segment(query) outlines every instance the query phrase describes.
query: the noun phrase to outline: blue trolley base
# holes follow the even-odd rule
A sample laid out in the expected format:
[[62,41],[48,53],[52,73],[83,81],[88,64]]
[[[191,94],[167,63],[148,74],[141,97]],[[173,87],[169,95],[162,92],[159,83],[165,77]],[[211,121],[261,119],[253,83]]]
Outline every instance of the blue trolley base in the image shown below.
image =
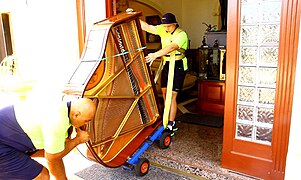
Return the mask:
[[122,167],[127,170],[133,170],[134,166],[138,163],[139,159],[139,158],[144,152],[146,150],[150,147],[155,140],[160,140],[160,138],[163,133],[165,129],[164,126],[161,126],[157,128],[157,129],[142,145],[129,159],[126,163],[128,165],[123,165]]

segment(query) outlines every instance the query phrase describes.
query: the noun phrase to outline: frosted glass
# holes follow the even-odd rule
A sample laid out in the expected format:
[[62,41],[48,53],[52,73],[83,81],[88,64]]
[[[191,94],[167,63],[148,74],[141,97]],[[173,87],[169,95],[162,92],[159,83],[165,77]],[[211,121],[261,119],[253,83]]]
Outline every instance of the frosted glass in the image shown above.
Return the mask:
[[236,129],[236,138],[249,141],[271,145],[274,117],[274,109],[277,75],[278,53],[281,12],[281,0],[240,0],[240,47],[239,56],[237,100]]

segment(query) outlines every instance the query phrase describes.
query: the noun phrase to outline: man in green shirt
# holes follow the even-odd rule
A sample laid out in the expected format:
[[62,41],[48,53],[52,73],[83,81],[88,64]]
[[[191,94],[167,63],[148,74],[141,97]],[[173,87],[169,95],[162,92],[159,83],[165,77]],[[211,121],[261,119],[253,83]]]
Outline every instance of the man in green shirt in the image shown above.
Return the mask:
[[[23,101],[0,109],[0,179],[50,179],[49,171],[57,179],[67,179],[64,164],[62,158],[78,145],[89,140],[89,133],[79,128],[93,119],[96,111],[96,106],[92,100],[87,98],[81,98],[70,102],[62,102],[61,100],[43,101]],[[48,169],[30,157],[42,157],[47,159]],[[68,138],[68,129],[74,127],[77,133],[75,139]]]
[[[164,61],[164,66],[161,75],[161,87],[164,100],[166,100],[167,84],[168,80],[172,78],[168,76],[169,69],[169,65],[170,61],[175,61],[174,73],[173,82],[171,102],[169,116],[169,120],[167,128],[171,130],[173,136],[173,132],[177,130],[177,128],[175,125],[175,120],[177,109],[177,103],[176,99],[179,91],[181,91],[183,86],[184,81],[187,69],[188,69],[187,60],[185,56],[185,51],[188,47],[188,37],[185,31],[180,29],[175,16],[171,13],[166,13],[162,18],[162,24],[156,26],[148,24],[144,21],[140,21],[142,29],[150,33],[160,36],[161,40],[162,49],[159,50],[153,53],[150,53],[145,57],[147,62],[151,65],[154,60],[162,56]],[[171,59],[171,55],[169,54],[175,51],[175,59]]]

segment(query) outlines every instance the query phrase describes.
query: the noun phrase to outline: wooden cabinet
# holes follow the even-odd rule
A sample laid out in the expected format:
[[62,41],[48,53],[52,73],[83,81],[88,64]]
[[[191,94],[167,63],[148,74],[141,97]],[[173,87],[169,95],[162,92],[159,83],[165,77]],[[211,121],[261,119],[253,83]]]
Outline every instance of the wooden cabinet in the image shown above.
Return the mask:
[[199,73],[198,88],[198,107],[200,111],[205,112],[217,113],[222,116],[224,112],[225,94],[225,79],[226,73],[225,75],[226,53],[226,49],[220,48],[199,48],[198,53],[199,64],[199,68],[198,75]]
[[198,106],[201,111],[217,113],[221,115],[223,115],[224,111],[225,89],[225,82],[221,80],[198,80]]

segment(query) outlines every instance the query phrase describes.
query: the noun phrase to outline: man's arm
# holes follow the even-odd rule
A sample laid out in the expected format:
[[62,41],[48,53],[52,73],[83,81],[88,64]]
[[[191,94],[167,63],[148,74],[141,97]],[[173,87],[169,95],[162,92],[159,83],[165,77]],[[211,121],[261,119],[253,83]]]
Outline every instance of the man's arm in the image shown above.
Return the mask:
[[[48,169],[50,172],[55,178],[55,179],[60,180],[67,180],[67,178],[64,165],[63,160],[61,159],[51,160],[50,162],[47,158]],[[50,158],[51,158],[51,154],[50,153],[50,157],[48,153],[45,153],[45,158],[46,156]]]
[[144,58],[146,58],[146,62],[151,64],[150,65],[150,67],[152,63],[156,58],[161,57],[173,51],[178,49],[179,48],[178,44],[174,43],[171,44],[159,50],[154,53],[150,53]]
[[78,127],[77,130],[76,128],[77,133],[76,137],[74,139],[68,140],[65,143],[65,149],[62,151],[58,153],[53,154],[45,152],[45,157],[47,161],[49,170],[53,176],[57,179],[67,179],[64,164],[62,158],[66,155],[73,149],[78,145],[82,143],[86,142],[89,140],[89,136],[88,132],[80,130]]
[[157,30],[156,26],[152,25],[149,24],[144,21],[140,20],[140,22],[142,30],[146,31],[152,34],[156,34]]

